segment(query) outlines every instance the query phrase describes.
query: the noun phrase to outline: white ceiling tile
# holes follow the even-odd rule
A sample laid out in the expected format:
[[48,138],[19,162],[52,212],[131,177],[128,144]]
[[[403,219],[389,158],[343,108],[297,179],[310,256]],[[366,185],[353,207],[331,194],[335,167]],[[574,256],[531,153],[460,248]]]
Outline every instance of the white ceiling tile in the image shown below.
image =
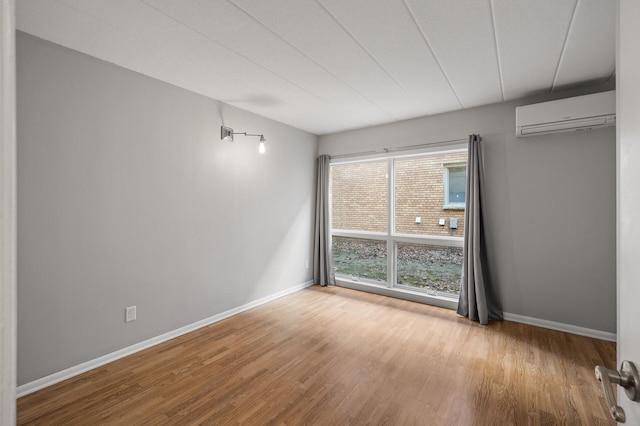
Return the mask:
[[148,4],[204,35],[211,41],[227,51],[217,55],[215,63],[217,67],[228,66],[225,61],[235,61],[241,58],[250,63],[285,80],[334,106],[337,113],[343,114],[352,111],[357,115],[364,112],[372,118],[372,122],[379,120],[391,121],[395,118],[323,69],[300,52],[242,11],[228,2],[211,2],[202,0],[191,2],[187,8],[171,0],[143,0]]
[[554,84],[554,88],[579,84],[585,82],[607,79],[615,70],[615,43],[616,7],[614,1],[592,0],[580,0],[577,6],[573,23],[570,29],[567,41]]
[[230,54],[213,41],[207,41],[199,46],[193,47],[187,54],[188,58],[208,69],[218,69],[222,66],[237,81],[254,88],[257,93],[258,89],[262,94],[243,97],[217,98],[224,102],[241,107],[245,107],[253,102],[263,107],[269,104],[286,103],[296,106],[298,109],[333,114],[337,112],[354,115],[354,118],[361,117],[374,117],[381,112],[370,104],[363,105],[363,108],[348,111],[345,104],[332,105],[323,99],[292,84],[287,80],[281,78],[264,68],[260,67],[241,56]]
[[506,99],[520,98],[541,91],[550,91],[577,0],[492,0],[496,31],[499,58],[501,66],[504,94]]
[[178,53],[187,47],[201,42],[203,36],[197,33],[145,4],[138,1],[126,0],[57,0],[57,1],[96,19],[100,20],[126,33],[154,44],[160,49]]
[[183,56],[201,65],[206,65],[207,69],[213,72],[222,74],[254,90],[281,95],[285,98],[291,97],[295,102],[306,101],[312,94],[307,93],[270,72],[258,64],[237,55],[230,54],[229,50],[221,45],[212,43],[206,36],[145,4],[128,0],[106,1],[60,0],[76,9],[108,24],[135,38],[139,38],[158,47],[157,50],[178,56]]
[[302,52],[319,66],[326,70],[363,96],[373,102],[396,119],[400,119],[415,115],[420,109],[420,103],[404,89],[373,59],[371,55],[358,44],[341,25],[332,18],[319,4],[312,0],[275,0],[267,2],[257,2],[249,0],[233,0],[237,5],[280,37]]
[[493,25],[492,21],[490,0],[432,0],[428,1],[408,0],[406,2],[423,32],[464,107],[469,107],[503,101]]
[[375,7],[370,7],[370,0],[358,0],[346,2],[341,0],[319,0],[347,31],[356,39],[402,88],[422,105],[422,110],[428,114],[461,108],[460,103],[422,35],[411,14],[402,0],[392,0],[381,2]]
[[314,133],[322,134],[377,124],[499,101],[557,88],[607,79],[614,72],[615,46],[614,2],[605,0],[499,0],[262,0],[21,0],[17,2],[16,21],[18,29],[81,52]]

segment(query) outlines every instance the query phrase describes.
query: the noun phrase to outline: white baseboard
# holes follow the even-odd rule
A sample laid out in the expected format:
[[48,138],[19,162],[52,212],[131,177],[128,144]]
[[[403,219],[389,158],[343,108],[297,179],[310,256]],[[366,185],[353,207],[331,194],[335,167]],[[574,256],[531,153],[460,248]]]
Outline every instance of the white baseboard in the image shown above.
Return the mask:
[[529,317],[505,312],[503,315],[505,320],[531,325],[540,327],[564,332],[609,341],[616,342],[617,338],[617,334],[608,332],[586,328],[573,325],[546,320]]
[[[403,299],[420,303],[424,303],[454,310],[457,309],[458,300],[452,300],[440,297],[435,297],[424,294],[420,294],[403,290],[378,286],[344,279],[336,279],[336,285],[358,290],[369,292]],[[609,341],[616,342],[616,334],[608,332],[581,327],[573,325],[514,314],[505,312],[503,315],[505,320],[521,323],[583,336]]]
[[172,339],[182,335],[230,317],[242,312],[303,289],[312,285],[313,281],[311,280],[304,283],[248,303],[183,327],[146,340],[136,344],[83,363],[41,378],[17,387],[17,397],[19,398],[101,366]]

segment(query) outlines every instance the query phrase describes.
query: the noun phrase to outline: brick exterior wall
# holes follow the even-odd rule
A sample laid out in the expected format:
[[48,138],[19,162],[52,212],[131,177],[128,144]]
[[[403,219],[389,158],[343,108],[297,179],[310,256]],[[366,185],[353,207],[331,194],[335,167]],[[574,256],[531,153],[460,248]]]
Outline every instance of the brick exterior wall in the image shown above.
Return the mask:
[[374,162],[334,165],[331,169],[331,180],[332,202],[331,208],[332,222],[332,227],[336,229],[383,232],[387,232],[387,160]]
[[[449,164],[466,164],[467,153],[457,153],[432,156],[398,159],[395,163],[396,233],[413,234],[463,237],[464,233],[464,209],[443,209],[444,201],[444,180],[445,166]],[[449,228],[450,218],[458,218],[458,228],[453,230]],[[445,226],[438,225],[440,217],[446,219]],[[417,217],[421,218],[421,224],[415,223]]]
[[[395,163],[396,233],[463,237],[464,232],[464,209],[444,209],[444,174],[446,165],[466,163],[467,153],[457,153],[420,157],[397,159]],[[332,226],[336,229],[387,232],[387,160],[374,162],[332,165],[331,179],[332,189]],[[458,228],[453,230],[449,228],[450,218],[458,218]],[[438,224],[440,217],[446,219],[445,227]],[[415,224],[416,217],[421,217],[421,223]]]

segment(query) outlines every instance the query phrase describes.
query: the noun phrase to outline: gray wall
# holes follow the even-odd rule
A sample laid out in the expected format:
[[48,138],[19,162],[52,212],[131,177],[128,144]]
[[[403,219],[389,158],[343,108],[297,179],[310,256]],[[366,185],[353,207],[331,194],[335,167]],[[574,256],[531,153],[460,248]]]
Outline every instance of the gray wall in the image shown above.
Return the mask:
[[[19,32],[17,41],[18,103],[18,383],[22,384],[303,283],[312,278],[304,263],[311,260],[316,136],[215,101]],[[220,142],[219,129],[222,122],[238,130],[266,134],[267,154],[257,154],[258,139],[238,137],[235,143]],[[138,321],[124,324],[124,307],[137,304]]]
[[[582,94],[574,91],[515,102],[508,102],[320,137],[320,153],[334,155],[463,138],[472,132],[482,135],[485,151],[485,172],[488,196],[488,237],[491,278],[497,289],[505,312],[608,332],[616,333],[615,206],[615,128],[610,128],[585,132],[566,133],[520,139],[515,137],[515,106],[547,100],[553,97]],[[611,84],[599,90],[613,88]]]

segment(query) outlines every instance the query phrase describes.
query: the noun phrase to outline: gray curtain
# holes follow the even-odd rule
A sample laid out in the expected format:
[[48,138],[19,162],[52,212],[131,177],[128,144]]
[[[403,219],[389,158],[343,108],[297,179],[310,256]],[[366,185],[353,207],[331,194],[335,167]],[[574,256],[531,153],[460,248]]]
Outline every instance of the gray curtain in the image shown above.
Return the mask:
[[322,285],[331,285],[335,284],[335,275],[333,267],[331,248],[331,237],[329,207],[329,189],[330,157],[327,155],[322,155],[318,158],[317,169],[317,180],[316,203],[314,251],[313,272],[314,270],[314,283]]
[[485,188],[484,184],[482,151],[480,135],[469,135],[467,171],[466,200],[464,227],[463,272],[457,313],[486,325],[490,319],[495,320],[502,320],[502,312],[491,286],[487,266],[484,225],[483,221],[486,210],[485,203]]

